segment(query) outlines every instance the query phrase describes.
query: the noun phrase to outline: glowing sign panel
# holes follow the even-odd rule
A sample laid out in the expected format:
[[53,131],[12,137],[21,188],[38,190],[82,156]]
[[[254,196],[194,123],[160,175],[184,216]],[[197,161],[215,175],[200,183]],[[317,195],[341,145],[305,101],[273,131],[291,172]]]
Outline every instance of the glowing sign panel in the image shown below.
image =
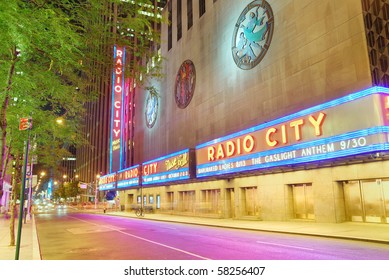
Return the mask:
[[122,120],[123,118],[124,86],[125,79],[124,78],[125,54],[125,48],[116,46],[114,48],[114,68],[112,78],[112,101],[111,124],[111,131],[110,154],[110,170],[111,172],[120,170],[122,167],[123,140],[123,136],[122,132],[123,128],[123,124]]
[[142,164],[142,185],[162,183],[181,180],[185,180],[191,178],[191,153],[189,149],[187,149],[182,151],[159,158],[152,161],[146,162]]
[[114,190],[116,187],[116,173],[111,173],[113,174],[108,174],[100,177],[98,185],[99,185],[99,191],[112,190]]
[[[385,88],[372,88],[372,89],[356,93],[261,125],[196,146],[197,177],[203,177],[255,170],[279,166],[311,162],[377,151],[389,150],[388,137],[388,98],[389,90]],[[382,115],[376,113],[376,108],[382,108]]]
[[140,171],[140,167],[141,166],[137,165],[120,171],[117,176],[118,181],[117,186],[119,188],[126,188],[136,186],[138,186],[140,181],[139,179]]

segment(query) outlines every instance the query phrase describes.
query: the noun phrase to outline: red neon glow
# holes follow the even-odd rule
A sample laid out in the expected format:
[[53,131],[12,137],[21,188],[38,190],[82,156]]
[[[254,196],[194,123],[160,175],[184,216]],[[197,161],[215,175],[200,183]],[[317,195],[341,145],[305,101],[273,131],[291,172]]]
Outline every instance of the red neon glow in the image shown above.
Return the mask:
[[239,138],[232,140],[228,141],[225,143],[221,143],[216,146],[212,146],[208,147],[208,160],[211,161],[219,160],[227,157],[231,157],[235,155],[239,155],[243,153],[249,153],[254,150],[255,144],[255,138],[251,135],[246,135],[243,139]]
[[123,66],[123,51],[121,48],[117,47],[116,51],[115,66],[114,88],[114,92],[113,125],[113,136],[112,151],[119,150],[121,145],[120,141],[121,125],[122,100],[123,88],[122,74],[123,74],[122,70]]
[[123,172],[120,174],[121,180],[123,180],[135,178],[139,176],[139,172],[138,168],[134,168],[134,169],[127,170]]
[[116,180],[116,174],[109,174],[111,175],[107,175],[103,177],[100,177],[99,179],[99,185],[102,185],[115,182]]
[[145,175],[148,175],[153,174],[157,172],[157,168],[158,164],[156,161],[155,163],[151,163],[143,166],[143,173],[141,174]]
[[[279,127],[273,127],[269,128],[266,132],[265,141],[266,139],[266,144],[270,147],[274,147],[280,144],[279,138],[282,144],[288,144],[289,137],[293,138],[297,141],[301,141],[303,136],[301,131],[302,127],[307,126],[312,127],[314,136],[321,136],[323,132],[322,128],[326,115],[325,113],[320,112],[318,116],[316,117],[313,115],[308,116],[308,123],[304,118],[298,119],[293,121],[288,124],[284,124]],[[291,128],[291,132],[286,128]]]
[[207,161],[215,161],[224,159],[238,155],[247,154],[252,152],[259,146],[265,145],[261,148],[271,148],[283,145],[287,145],[291,142],[301,141],[304,138],[315,136],[316,137],[323,135],[323,126],[326,114],[322,112],[316,114],[312,114],[308,116],[290,121],[289,123],[283,123],[268,128],[254,135],[252,134],[248,134],[219,143],[207,147]]

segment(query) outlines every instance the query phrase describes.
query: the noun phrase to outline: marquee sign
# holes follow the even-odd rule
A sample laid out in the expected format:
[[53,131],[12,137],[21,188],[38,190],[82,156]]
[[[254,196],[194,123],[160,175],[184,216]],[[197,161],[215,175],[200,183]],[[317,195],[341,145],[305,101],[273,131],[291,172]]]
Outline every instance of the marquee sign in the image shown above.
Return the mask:
[[124,95],[125,84],[124,69],[126,57],[125,47],[114,46],[114,67],[112,77],[112,101],[111,124],[110,151],[110,172],[118,171],[122,168],[123,160],[123,146],[124,141],[123,136],[123,130],[124,124],[123,120],[124,110]]
[[[319,161],[378,151],[389,150],[389,89],[380,87],[373,87],[330,102],[325,103],[276,120],[253,127],[197,146],[196,149],[197,177],[204,177],[256,170],[274,167]],[[377,108],[382,108],[378,113]]]
[[111,173],[113,174],[108,174],[100,177],[98,185],[99,185],[99,191],[114,190],[116,187],[116,173]]
[[146,162],[142,164],[142,185],[164,183],[190,179],[192,176],[192,166],[193,151],[189,149],[184,150],[150,161]]
[[122,170],[117,173],[117,178],[118,182],[117,183],[117,187],[118,189],[122,189],[131,187],[135,186],[139,186],[140,182],[140,165],[138,165]]

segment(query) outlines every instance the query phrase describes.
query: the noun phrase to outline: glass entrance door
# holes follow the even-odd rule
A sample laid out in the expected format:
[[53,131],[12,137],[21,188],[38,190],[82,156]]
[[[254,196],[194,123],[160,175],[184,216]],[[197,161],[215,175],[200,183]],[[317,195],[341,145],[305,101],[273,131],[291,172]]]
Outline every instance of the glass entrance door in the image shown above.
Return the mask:
[[361,195],[360,186],[360,182],[358,181],[349,181],[344,183],[344,191],[346,211],[347,219],[350,221],[361,222],[364,220],[364,216],[363,212]]
[[365,213],[365,218],[366,222],[371,222],[380,223],[382,218],[384,217],[382,193],[382,186],[375,181],[363,181],[361,185],[362,185],[362,191]]
[[227,214],[227,218],[235,218],[235,193],[233,188],[228,188],[230,189],[226,189],[226,200]]
[[383,195],[383,199],[385,215],[385,222],[388,223],[389,223],[389,180],[385,181],[382,181]]
[[294,214],[295,218],[300,219],[315,219],[314,211],[313,194],[312,184],[301,184],[297,185],[293,185],[293,196]]
[[384,180],[378,179],[376,180],[352,181],[344,183],[344,191],[346,211],[348,220],[355,221],[377,223],[389,223],[389,180]]

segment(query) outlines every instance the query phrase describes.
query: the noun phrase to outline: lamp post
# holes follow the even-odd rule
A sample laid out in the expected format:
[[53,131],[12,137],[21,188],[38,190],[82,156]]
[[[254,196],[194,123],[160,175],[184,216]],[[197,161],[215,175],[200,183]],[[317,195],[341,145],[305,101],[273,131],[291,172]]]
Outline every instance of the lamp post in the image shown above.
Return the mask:
[[97,196],[98,192],[98,183],[100,176],[100,174],[98,174],[96,175],[95,186],[95,209],[97,209],[98,195]]

